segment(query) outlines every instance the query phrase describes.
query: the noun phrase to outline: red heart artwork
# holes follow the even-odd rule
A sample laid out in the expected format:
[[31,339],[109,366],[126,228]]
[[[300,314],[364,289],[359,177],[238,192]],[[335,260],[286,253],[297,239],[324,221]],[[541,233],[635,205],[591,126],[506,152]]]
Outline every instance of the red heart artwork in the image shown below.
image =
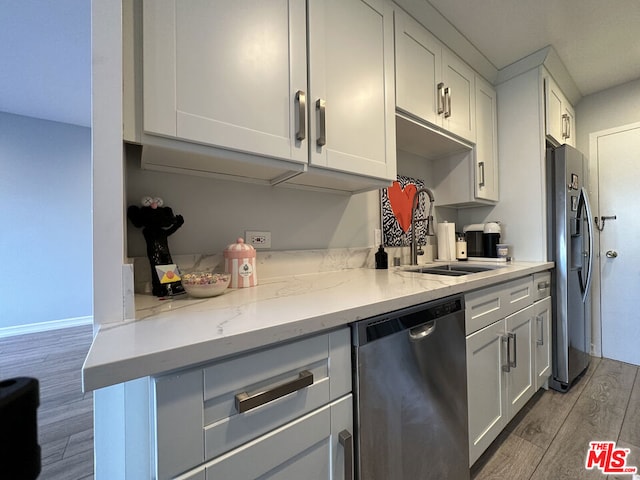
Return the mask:
[[416,185],[411,183],[402,188],[398,181],[394,181],[391,187],[387,187],[387,192],[392,211],[404,233],[407,233],[411,225],[411,211],[413,198],[417,190]]

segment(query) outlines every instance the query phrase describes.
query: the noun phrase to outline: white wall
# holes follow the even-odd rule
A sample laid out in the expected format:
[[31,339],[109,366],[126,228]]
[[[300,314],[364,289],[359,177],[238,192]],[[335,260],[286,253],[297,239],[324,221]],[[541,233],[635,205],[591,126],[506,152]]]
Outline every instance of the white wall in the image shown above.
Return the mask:
[[588,156],[589,152],[589,134],[594,132],[640,121],[640,79],[585,97],[580,102],[576,107],[577,148]]
[[[598,205],[599,199],[596,152],[591,149],[590,135],[597,132],[640,121],[640,79],[583,98],[576,108],[577,147],[589,158],[590,196],[594,216],[600,216]],[[593,352],[596,356],[601,354],[601,330],[600,307],[600,270],[596,264],[594,271],[592,303],[592,336]],[[595,251],[600,252],[599,235],[595,235]],[[637,198],[630,198],[629,201],[636,202]]]
[[[380,194],[378,190],[350,196],[279,187],[272,187],[193,176],[140,170],[139,149],[128,146],[127,151],[127,205],[138,205],[144,195],[160,196],[175,214],[182,214],[185,219],[184,225],[168,239],[171,254],[208,253],[219,253],[247,230],[272,231],[272,250],[292,250],[365,247],[374,246],[374,229],[380,228]],[[430,162],[400,151],[398,173],[424,179],[429,186]],[[127,229],[128,245],[127,256],[146,256],[145,243],[141,232],[129,222]]]
[[3,273],[0,277],[0,328],[77,318],[86,318],[92,316],[91,151],[91,132],[89,128],[0,112],[0,209],[3,227],[0,237],[1,267]]

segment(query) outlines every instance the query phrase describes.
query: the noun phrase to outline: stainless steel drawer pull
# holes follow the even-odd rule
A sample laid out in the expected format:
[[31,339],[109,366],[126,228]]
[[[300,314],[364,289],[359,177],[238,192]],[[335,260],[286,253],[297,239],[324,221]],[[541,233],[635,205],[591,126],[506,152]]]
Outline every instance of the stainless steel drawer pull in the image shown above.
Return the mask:
[[339,433],[339,441],[340,445],[344,448],[344,480],[353,480],[353,436],[348,430],[344,430]]
[[539,282],[537,286],[537,289],[540,291],[544,290],[550,287],[550,282],[548,281],[542,281],[544,282]]
[[326,105],[324,100],[318,99],[316,102],[316,110],[318,113],[318,134],[316,142],[317,146],[322,146],[326,144]]
[[275,387],[269,390],[257,393],[251,396],[246,392],[239,393],[235,397],[235,405],[238,413],[243,413],[294,392],[300,390],[313,384],[314,380],[312,372],[305,370],[300,372],[298,378]]
[[297,126],[296,135],[296,140],[300,141],[305,139],[306,135],[306,95],[304,91],[300,90],[296,92],[296,100],[298,104]]

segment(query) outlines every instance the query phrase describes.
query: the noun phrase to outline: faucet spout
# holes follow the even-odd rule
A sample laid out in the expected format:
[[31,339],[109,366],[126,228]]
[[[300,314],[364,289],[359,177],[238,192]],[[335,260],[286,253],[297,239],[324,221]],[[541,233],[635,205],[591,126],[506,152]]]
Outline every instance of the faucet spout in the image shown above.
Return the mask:
[[[435,199],[433,193],[429,188],[422,187],[417,189],[413,197],[411,213],[411,226],[412,230],[411,241],[411,265],[417,265],[417,261],[418,241],[416,231],[417,222],[426,222],[426,236],[433,236],[433,219],[432,212]],[[428,216],[421,218],[416,218],[415,214],[418,207],[420,194],[424,194],[423,193],[427,195],[430,202]]]

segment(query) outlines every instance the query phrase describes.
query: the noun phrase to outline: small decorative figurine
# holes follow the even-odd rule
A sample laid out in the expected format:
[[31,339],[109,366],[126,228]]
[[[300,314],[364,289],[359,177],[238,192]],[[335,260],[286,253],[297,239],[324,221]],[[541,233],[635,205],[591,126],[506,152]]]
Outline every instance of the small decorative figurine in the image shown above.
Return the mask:
[[163,200],[158,197],[154,198],[147,196],[142,199],[142,208],[134,205],[128,207],[127,215],[135,227],[142,228],[142,232],[147,244],[147,255],[151,266],[152,284],[152,294],[159,297],[169,296],[184,293],[184,289],[179,279],[171,283],[162,283],[159,278],[156,267],[172,265],[173,263],[168,245],[168,237],[178,230],[184,223],[183,215],[175,215],[170,207],[163,205]]

